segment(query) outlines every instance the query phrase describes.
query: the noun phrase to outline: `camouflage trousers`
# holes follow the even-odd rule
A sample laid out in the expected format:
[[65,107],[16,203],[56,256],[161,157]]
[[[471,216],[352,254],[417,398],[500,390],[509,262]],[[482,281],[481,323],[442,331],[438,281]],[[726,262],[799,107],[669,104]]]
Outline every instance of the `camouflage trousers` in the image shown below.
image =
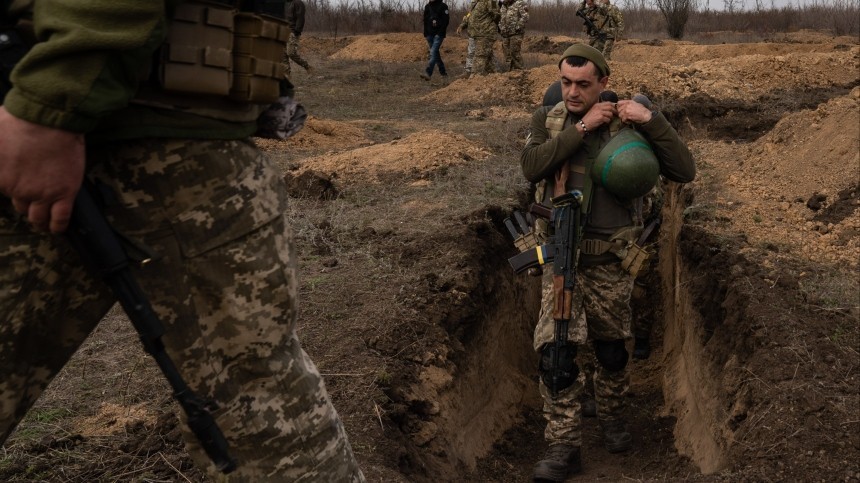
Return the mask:
[[310,67],[308,62],[299,55],[299,38],[293,33],[291,33],[288,40],[282,63],[283,63],[286,77],[291,78],[291,61],[294,62],[302,67],[307,71]]
[[615,39],[610,37],[606,38],[595,37],[591,37],[589,43],[593,47],[602,52],[604,57],[607,61],[611,59],[611,54],[615,43]]
[[524,35],[522,34],[505,37],[502,37],[502,45],[504,53],[506,66],[509,71],[523,69],[523,62],[521,50]]
[[493,57],[493,48],[495,41],[495,37],[475,37],[476,44],[475,55],[473,66],[473,75],[486,75],[495,72]]
[[467,74],[473,73],[473,65],[475,56],[476,46],[476,41],[473,37],[469,37],[467,44],[467,54],[465,60],[464,69]]
[[[293,238],[285,216],[287,197],[279,169],[247,141],[142,140],[125,142],[110,149],[95,149],[88,152],[89,175],[112,194],[104,211],[117,231],[150,247],[158,256],[150,263],[133,271],[164,325],[166,350],[193,391],[218,405],[214,414],[239,468],[227,478],[218,474],[188,429],[184,435],[191,458],[219,481],[248,482],[317,481],[363,481],[342,424],[328,397],[320,374],[301,347],[295,332],[297,272]],[[4,441],[115,301],[105,286],[89,275],[64,237],[33,232],[12,209],[8,198],[0,198],[0,349],[0,441]]]
[[[609,341],[621,339],[626,340],[631,337],[631,318],[630,299],[633,281],[630,275],[617,263],[589,267],[583,267],[578,270],[576,287],[573,295],[573,313],[566,338],[578,347],[579,352],[587,351],[587,342],[597,340]],[[586,369],[581,367],[576,381],[553,398],[548,387],[540,380],[540,392],[544,402],[543,412],[546,419],[545,438],[550,444],[560,443],[581,446],[581,415],[580,398],[586,386]],[[629,387],[629,373],[627,368],[617,372],[608,371],[597,363],[593,370],[593,383],[599,418],[603,421],[617,420],[622,418],[624,399]],[[544,274],[540,316],[534,334],[534,348],[538,353],[546,345],[554,341],[552,270],[548,268]]]

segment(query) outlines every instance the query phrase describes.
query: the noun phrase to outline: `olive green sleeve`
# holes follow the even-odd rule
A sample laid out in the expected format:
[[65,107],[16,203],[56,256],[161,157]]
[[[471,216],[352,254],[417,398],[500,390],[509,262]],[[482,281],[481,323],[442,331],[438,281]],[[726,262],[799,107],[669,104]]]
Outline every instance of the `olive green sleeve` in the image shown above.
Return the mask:
[[137,90],[138,84],[151,66],[151,56],[164,39],[167,11],[177,2],[161,0],[36,0],[33,11],[33,25],[38,42],[19,63],[12,73],[13,88],[6,97],[5,108],[15,116],[35,123],[76,132],[87,132],[95,127],[101,118],[126,106]]
[[582,136],[572,123],[551,140],[546,125],[547,111],[552,110],[552,106],[544,106],[537,109],[533,114],[527,139],[526,144],[521,153],[521,165],[525,178],[532,182],[537,182],[552,175],[565,162],[571,158],[573,154],[582,145]]
[[696,171],[694,159],[686,144],[662,113],[656,112],[648,123],[638,126],[638,130],[647,138],[660,164],[661,174],[673,181],[684,183],[692,181],[695,177]]

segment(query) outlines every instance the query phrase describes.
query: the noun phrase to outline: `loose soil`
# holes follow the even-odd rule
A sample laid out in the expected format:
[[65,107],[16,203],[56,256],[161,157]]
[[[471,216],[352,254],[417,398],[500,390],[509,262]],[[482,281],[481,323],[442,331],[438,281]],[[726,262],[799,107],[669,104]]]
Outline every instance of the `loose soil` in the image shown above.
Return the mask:
[[[300,254],[300,338],[322,372],[368,481],[529,481],[532,466],[546,448],[531,336],[540,303],[538,279],[514,275],[506,260],[516,252],[503,227],[504,217],[528,204],[531,187],[522,178],[517,161],[531,113],[556,75],[556,55],[577,38],[536,36],[526,38],[527,70],[472,79],[422,81],[418,76],[427,46],[418,34],[387,34],[334,39],[306,37],[302,46],[316,71],[296,71],[297,96],[311,114],[303,131],[287,141],[258,140],[261,147],[280,164],[293,197],[290,212]],[[634,450],[615,456],[603,450],[596,421],[584,420],[584,481],[860,481],[860,287],[860,47],[857,39],[801,31],[754,42],[727,44],[637,40],[618,44],[610,86],[622,99],[644,92],[673,122],[694,151],[699,174],[692,184],[669,187],[660,236],[660,286],[655,297],[654,352],[647,361],[630,361],[632,382],[627,417],[634,435]],[[167,387],[139,345],[121,310],[109,314],[0,451],[0,481],[206,481],[184,453]],[[460,73],[466,40],[452,36],[442,45],[452,78]]]

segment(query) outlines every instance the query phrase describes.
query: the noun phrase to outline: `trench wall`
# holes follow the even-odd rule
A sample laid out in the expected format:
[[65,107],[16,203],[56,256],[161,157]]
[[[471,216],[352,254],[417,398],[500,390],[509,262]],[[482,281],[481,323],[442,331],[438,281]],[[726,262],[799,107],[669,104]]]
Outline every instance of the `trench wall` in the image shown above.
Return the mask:
[[718,277],[718,274],[705,272],[686,266],[683,260],[679,241],[685,205],[681,188],[675,186],[668,194],[663,211],[664,220],[661,230],[661,266],[664,317],[663,355],[664,377],[663,389],[666,412],[676,417],[675,444],[679,453],[688,457],[706,474],[714,473],[725,465],[727,440],[722,436],[726,411],[722,408],[725,397],[721,385],[721,370],[708,355],[706,325],[697,302],[698,295],[691,290],[697,277]]

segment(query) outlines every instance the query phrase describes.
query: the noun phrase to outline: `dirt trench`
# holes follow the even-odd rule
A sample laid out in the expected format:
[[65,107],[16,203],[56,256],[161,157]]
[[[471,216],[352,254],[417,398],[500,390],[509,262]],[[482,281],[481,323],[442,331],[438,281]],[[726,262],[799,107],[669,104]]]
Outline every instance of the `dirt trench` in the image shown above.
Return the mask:
[[[408,435],[399,466],[411,481],[453,481],[466,475],[481,481],[521,481],[529,478],[531,466],[545,449],[535,356],[530,343],[539,308],[539,279],[524,275],[515,275],[503,257],[512,250],[505,248],[502,220],[506,214],[490,210],[493,234],[485,228],[471,232],[477,238],[466,245],[484,246],[497,244],[497,256],[480,257],[481,285],[493,288],[473,313],[479,315],[463,318],[447,329],[458,341],[452,365],[444,369],[431,364],[423,369],[404,400],[411,401],[408,416],[401,414],[401,426]],[[712,473],[725,466],[727,443],[721,433],[725,418],[724,405],[733,403],[722,396],[719,371],[727,353],[712,354],[704,346],[708,329],[727,316],[722,307],[725,287],[686,284],[677,280],[696,277],[680,252],[681,222],[688,193],[675,188],[664,211],[666,221],[661,237],[662,319],[655,341],[663,340],[648,366],[638,365],[631,368],[639,381],[629,399],[638,441],[648,448],[637,449],[624,461],[637,467],[631,474],[629,467],[619,466],[616,458],[601,450],[599,432],[594,420],[584,422],[586,444],[596,446],[589,463],[598,475],[621,478],[630,474],[648,478]],[[704,240],[685,239],[683,250],[702,251],[690,247]],[[701,304],[704,291],[714,294],[707,303]],[[716,273],[706,280],[719,280],[724,278]],[[677,462],[677,469],[667,468]]]

